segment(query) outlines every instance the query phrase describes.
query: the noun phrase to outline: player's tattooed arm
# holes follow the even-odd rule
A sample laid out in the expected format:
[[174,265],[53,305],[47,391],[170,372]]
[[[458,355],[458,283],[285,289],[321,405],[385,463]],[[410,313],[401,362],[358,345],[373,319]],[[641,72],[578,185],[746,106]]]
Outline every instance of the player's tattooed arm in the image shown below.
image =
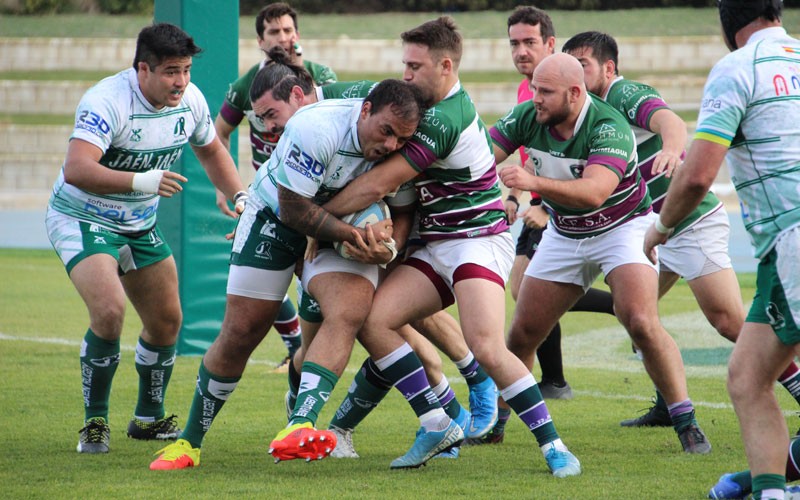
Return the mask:
[[323,241],[347,241],[351,243],[356,243],[355,233],[356,228],[343,222],[331,214],[308,198],[279,185],[278,190],[281,221],[288,226],[297,231]]

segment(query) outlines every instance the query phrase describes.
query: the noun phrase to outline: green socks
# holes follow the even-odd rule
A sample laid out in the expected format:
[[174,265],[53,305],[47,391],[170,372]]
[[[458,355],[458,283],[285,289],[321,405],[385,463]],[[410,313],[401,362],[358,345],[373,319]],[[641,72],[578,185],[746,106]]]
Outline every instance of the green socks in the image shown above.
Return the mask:
[[102,417],[108,422],[109,402],[112,381],[120,360],[120,345],[119,340],[113,341],[108,341],[96,336],[92,330],[88,328],[82,343],[80,353],[80,361],[85,412],[85,420],[95,417]]

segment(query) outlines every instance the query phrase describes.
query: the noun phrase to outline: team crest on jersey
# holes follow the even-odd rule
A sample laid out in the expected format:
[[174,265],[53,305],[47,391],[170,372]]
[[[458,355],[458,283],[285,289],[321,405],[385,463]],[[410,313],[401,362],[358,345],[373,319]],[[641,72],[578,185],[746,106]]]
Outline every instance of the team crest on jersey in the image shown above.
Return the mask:
[[180,116],[176,122],[175,127],[174,125],[173,135],[179,135],[186,136],[185,125],[185,117]]
[[582,178],[582,176],[584,169],[584,165],[578,164],[574,164],[569,166],[570,172],[574,178],[579,179],[577,178]]
[[131,136],[130,140],[132,141],[130,142],[140,142],[142,139],[142,129],[140,128],[138,129],[132,129]]

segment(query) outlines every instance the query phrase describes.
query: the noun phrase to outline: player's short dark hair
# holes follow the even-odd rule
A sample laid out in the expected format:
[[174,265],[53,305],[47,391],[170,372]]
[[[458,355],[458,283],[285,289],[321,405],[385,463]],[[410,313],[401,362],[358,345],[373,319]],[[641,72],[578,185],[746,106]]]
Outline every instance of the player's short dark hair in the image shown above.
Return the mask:
[[563,45],[561,52],[570,53],[580,49],[591,48],[593,56],[601,65],[610,60],[615,64],[615,74],[618,74],[618,46],[614,38],[608,34],[595,31],[588,31],[577,34],[572,37]]
[[522,23],[534,26],[538,25],[543,41],[556,36],[554,27],[550,16],[543,10],[533,6],[517,6],[507,20],[507,27],[509,28],[513,25]]
[[405,120],[419,122],[430,104],[424,98],[422,93],[415,85],[396,79],[385,79],[373,88],[364,100],[371,103],[370,115],[377,113],[388,106],[397,117]]
[[288,55],[282,47],[276,46],[270,49],[267,54],[268,60],[265,64],[256,74],[250,88],[249,93],[251,102],[256,100],[263,96],[266,92],[271,91],[274,98],[283,101],[288,101],[291,90],[295,85],[300,87],[307,96],[314,88],[312,76],[303,66],[292,64]]
[[409,43],[422,45],[427,47],[432,54],[438,59],[444,56],[450,57],[453,61],[456,69],[460,63],[462,52],[462,38],[452,17],[448,16],[442,16],[437,19],[426,22],[419,26],[401,34],[401,38],[404,43]]
[[286,3],[282,2],[276,2],[267,5],[258,12],[255,22],[255,27],[259,39],[263,39],[263,36],[265,28],[264,23],[288,15],[292,18],[295,31],[298,31],[297,12],[290,6]]
[[133,68],[138,69],[138,62],[146,62],[152,71],[167,58],[182,57],[192,57],[203,50],[194,43],[193,38],[177,26],[167,23],[156,23],[141,30],[137,38],[135,55],[133,62]]

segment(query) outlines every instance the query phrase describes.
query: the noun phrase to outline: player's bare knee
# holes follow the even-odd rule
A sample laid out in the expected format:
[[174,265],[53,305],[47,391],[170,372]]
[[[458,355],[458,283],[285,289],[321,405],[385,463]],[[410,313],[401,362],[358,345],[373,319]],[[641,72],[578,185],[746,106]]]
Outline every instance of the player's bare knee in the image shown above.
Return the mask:
[[732,317],[730,314],[722,313],[713,316],[709,318],[710,322],[721,336],[735,343],[743,325],[743,321],[739,318]]
[[106,306],[90,308],[90,322],[92,330],[98,335],[107,339],[115,339],[120,337],[123,325],[125,313],[124,304],[108,303]]
[[661,326],[657,316],[640,311],[629,311],[621,317],[618,314],[618,318],[625,328],[636,345],[645,350],[648,344],[658,340],[659,336],[666,333]]
[[178,311],[170,314],[165,314],[155,322],[156,324],[153,328],[149,328],[149,331],[156,337],[161,339],[167,343],[171,343],[175,341],[179,333],[182,322],[182,313]]
[[503,346],[494,345],[488,342],[481,342],[470,347],[478,363],[489,373],[494,373],[495,369],[500,367],[502,360],[507,351],[501,347]]
[[222,327],[217,339],[226,349],[243,349],[252,351],[263,339],[266,335],[271,325],[267,324],[258,324],[245,318],[238,318],[234,315],[226,315]]
[[515,320],[510,328],[506,344],[509,350],[518,356],[525,351],[534,350],[542,343],[549,333],[535,325],[520,321]]
[[749,387],[750,381],[743,373],[740,365],[729,365],[726,382],[727,390],[732,402],[735,404],[747,398],[752,393]]

